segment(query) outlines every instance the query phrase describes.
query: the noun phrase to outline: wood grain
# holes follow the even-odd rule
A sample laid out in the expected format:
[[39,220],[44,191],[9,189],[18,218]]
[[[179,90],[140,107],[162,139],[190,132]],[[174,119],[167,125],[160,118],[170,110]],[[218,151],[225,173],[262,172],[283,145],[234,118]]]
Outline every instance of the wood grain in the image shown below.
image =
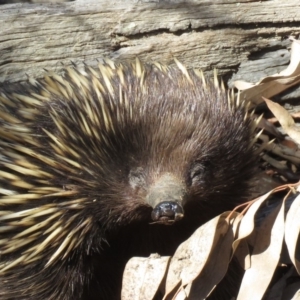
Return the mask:
[[152,60],[171,64],[174,56],[189,67],[200,68],[208,72],[216,67],[226,80],[241,78],[255,82],[261,77],[282,70],[289,61],[288,47],[290,43],[288,39],[290,35],[297,37],[300,31],[300,0],[242,1],[214,0],[174,1],[92,0],[78,0],[74,2],[45,4],[13,4],[0,6],[0,82],[14,82],[23,81],[30,77],[40,77],[46,73],[44,69],[59,72],[65,65],[86,63],[94,66],[104,57],[115,59],[132,59],[138,56],[143,60]]

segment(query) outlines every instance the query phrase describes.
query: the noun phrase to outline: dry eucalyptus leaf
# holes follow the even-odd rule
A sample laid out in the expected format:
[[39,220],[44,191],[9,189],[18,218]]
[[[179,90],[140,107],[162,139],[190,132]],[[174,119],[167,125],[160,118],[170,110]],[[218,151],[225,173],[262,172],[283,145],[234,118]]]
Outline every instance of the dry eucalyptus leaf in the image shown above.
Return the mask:
[[[294,296],[291,300],[300,300],[300,289],[298,289],[298,290]],[[285,300],[287,299],[283,299],[281,300]]]
[[241,267],[245,270],[247,270],[251,265],[251,261],[249,248],[248,244],[246,240],[241,240],[234,254],[234,255],[237,259]]
[[271,112],[272,112],[279,122],[287,134],[295,141],[299,144],[300,144],[300,130],[296,125],[293,118],[291,116],[282,106],[270,100],[263,97],[263,98]]
[[296,282],[294,283],[289,285],[284,291],[283,295],[282,300],[300,300],[300,282]]
[[205,265],[202,271],[198,277],[192,283],[188,299],[191,300],[205,299],[211,292],[215,287],[224,277],[227,271],[231,256],[233,237],[234,239],[233,232],[229,226],[227,233],[219,238],[218,242],[214,248]]
[[300,57],[299,58],[300,50],[300,41],[295,39],[291,37],[292,38],[290,38],[293,42],[291,46],[291,58],[289,66],[285,69],[280,72],[279,75],[290,77],[292,77],[292,75],[295,75],[300,73],[300,63],[299,65]]
[[175,295],[173,299],[176,300],[184,300],[188,299],[188,297],[184,289],[182,289],[178,292],[179,293]]
[[289,113],[280,105],[270,100],[263,97],[263,98],[271,112],[272,112],[284,129],[294,125],[295,123],[293,119]]
[[283,291],[287,284],[287,279],[294,275],[292,274],[295,272],[293,267],[290,267],[290,269],[273,285],[269,290],[264,300],[283,300],[282,297]]
[[300,273],[300,262],[297,260],[296,255],[297,243],[299,235],[300,229],[300,195],[296,197],[296,198],[293,202],[288,212],[286,217],[285,232],[285,239],[290,258],[294,265],[299,275]]
[[[284,135],[277,129],[273,123],[277,122],[277,119],[275,118],[266,119],[262,118],[259,123],[258,126],[258,128],[264,129],[265,134],[266,133],[269,133],[278,139],[283,139]],[[267,138],[269,142],[270,141],[268,136],[263,134],[261,135],[260,135],[259,139],[262,140],[266,141]]]
[[264,220],[257,234],[252,256],[251,257],[251,267],[245,272],[237,299],[242,300],[262,299],[265,294],[279,262],[282,245],[284,234],[284,201],[282,206],[280,205],[275,209]]
[[267,145],[266,150],[270,151],[275,154],[284,159],[291,162],[296,165],[300,164],[300,151],[292,149],[280,143],[278,144],[274,144],[274,143],[270,145]]
[[255,215],[258,210],[263,203],[273,192],[274,191],[271,191],[266,194],[258,198],[250,207],[245,215],[241,220],[240,225],[237,232],[237,237],[233,244],[233,248],[234,252],[238,246],[240,241],[245,238],[251,235],[255,227]]
[[277,74],[272,75],[264,78],[257,83],[253,84],[242,81],[238,81],[234,82],[235,87],[240,90],[241,90],[240,97],[242,100],[246,99],[251,101],[256,104],[262,103],[262,96],[269,98],[280,93],[285,90],[294,85],[300,82],[300,45],[299,41],[293,40],[291,48],[291,58],[289,66],[284,70]]
[[158,255],[151,255],[149,258],[135,257],[129,260],[125,268],[122,285],[122,289],[121,300],[149,300],[153,299],[165,275],[171,257],[161,257]]
[[224,236],[227,232],[229,227],[229,223],[226,219],[230,212],[226,212],[213,219],[206,223],[196,230],[192,236],[178,247],[174,255],[171,260],[166,282],[166,294],[164,299],[172,299],[172,295],[176,292],[178,286],[184,286],[192,282],[200,273],[204,267],[214,247],[220,238],[220,236]]

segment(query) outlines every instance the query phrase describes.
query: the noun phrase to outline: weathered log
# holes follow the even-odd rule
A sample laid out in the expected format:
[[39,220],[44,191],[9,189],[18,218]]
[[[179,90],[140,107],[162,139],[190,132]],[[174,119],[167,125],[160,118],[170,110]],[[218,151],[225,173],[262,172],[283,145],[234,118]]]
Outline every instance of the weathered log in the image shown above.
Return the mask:
[[142,60],[172,63],[173,57],[177,58],[189,67],[200,68],[207,71],[217,68],[225,80],[241,78],[254,82],[267,75],[284,69],[289,60],[289,35],[297,36],[300,31],[300,6],[298,0],[273,1],[255,1],[251,0],[235,1],[220,0],[216,1],[198,0],[188,1],[168,0],[170,1],[155,0],[151,1],[117,0],[113,2],[104,0],[78,0],[74,2],[43,4],[13,4],[0,6],[0,81],[19,82],[31,77],[40,77],[45,73],[44,69],[59,72],[65,66],[84,62],[90,65],[96,65],[98,60],[104,57],[115,59],[132,59],[138,56]]

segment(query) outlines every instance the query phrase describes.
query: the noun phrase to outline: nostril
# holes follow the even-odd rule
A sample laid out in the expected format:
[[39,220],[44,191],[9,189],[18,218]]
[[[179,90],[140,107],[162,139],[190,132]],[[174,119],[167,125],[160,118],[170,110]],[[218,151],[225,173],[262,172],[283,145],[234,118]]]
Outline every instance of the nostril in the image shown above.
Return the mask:
[[153,221],[160,223],[169,224],[171,224],[183,218],[184,214],[183,208],[182,207],[178,202],[174,201],[163,201],[158,204],[153,210],[151,216]]

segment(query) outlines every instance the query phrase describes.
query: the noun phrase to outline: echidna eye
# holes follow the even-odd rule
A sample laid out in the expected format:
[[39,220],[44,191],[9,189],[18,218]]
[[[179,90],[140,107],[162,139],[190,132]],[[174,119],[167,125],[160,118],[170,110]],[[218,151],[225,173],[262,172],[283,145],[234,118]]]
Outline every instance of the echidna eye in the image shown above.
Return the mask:
[[199,183],[204,180],[204,176],[208,169],[209,169],[210,163],[208,160],[204,160],[206,161],[196,162],[192,167],[190,173],[190,181],[191,185],[193,185]]
[[195,165],[191,171],[190,175],[192,179],[195,177],[196,177],[202,174],[205,169],[205,168],[202,164],[198,164],[196,165]]
[[128,176],[130,186],[134,189],[144,187],[146,183],[145,182],[144,173],[144,169],[141,167],[136,167],[138,168],[131,169]]

